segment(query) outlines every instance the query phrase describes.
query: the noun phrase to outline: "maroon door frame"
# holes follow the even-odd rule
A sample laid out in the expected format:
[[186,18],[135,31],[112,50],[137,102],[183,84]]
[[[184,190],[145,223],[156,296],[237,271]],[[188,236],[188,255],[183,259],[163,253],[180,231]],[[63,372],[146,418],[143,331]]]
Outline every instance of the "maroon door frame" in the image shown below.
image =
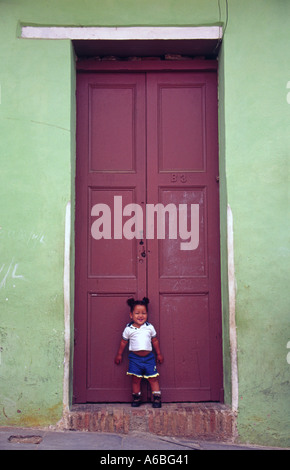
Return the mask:
[[[147,149],[144,143],[144,135],[141,130],[138,134],[140,157],[136,160],[140,166],[136,176],[127,173],[127,187],[131,185],[140,188],[134,201],[143,204],[146,179],[140,176],[146,173],[141,161],[145,162],[144,147],[147,152],[147,173],[151,180],[148,191],[147,203],[154,203],[171,187],[176,194],[193,187],[197,188],[196,199],[191,199],[192,203],[206,200],[210,211],[204,230],[210,248],[206,256],[204,272],[199,276],[186,276],[182,279],[174,277],[174,270],[166,276],[159,276],[159,268],[152,253],[158,253],[159,240],[146,240],[145,247],[150,268],[150,276],[144,270],[145,263],[139,265],[138,279],[140,287],[147,281],[147,288],[151,295],[152,322],[160,329],[159,302],[160,292],[163,311],[170,317],[170,322],[174,320],[170,312],[173,300],[178,307],[179,299],[184,299],[184,306],[190,306],[191,295],[195,296],[197,309],[208,308],[212,315],[204,321],[210,321],[209,336],[207,340],[208,356],[215,391],[206,391],[195,394],[185,389],[181,398],[165,384],[167,397],[165,401],[222,401],[222,344],[219,243],[218,157],[217,112],[217,61],[186,61],[96,62],[89,60],[80,60],[77,65],[79,73],[87,76],[97,71],[105,80],[112,73],[124,74],[125,80],[128,84],[128,71],[133,81],[140,84],[140,90],[146,73],[146,86],[151,88],[148,97],[139,90],[139,102],[148,101],[147,118],[146,127],[140,116],[139,125],[144,127],[151,137],[147,139]],[[206,76],[210,83],[206,90],[206,100],[203,104],[210,137],[203,142],[211,159],[205,163],[209,173],[200,168],[195,171],[165,170],[160,172],[157,167],[158,157],[151,158],[158,146],[156,115],[153,110],[158,100],[157,91],[160,87],[159,80],[161,72],[175,72],[180,71],[185,75],[189,72],[199,75],[202,84]],[[107,400],[94,400],[94,394],[87,391],[89,368],[86,343],[93,340],[88,338],[87,324],[84,328],[84,322],[89,322],[87,314],[81,314],[88,301],[86,294],[82,301],[80,293],[82,289],[90,292],[90,299],[94,303],[97,298],[95,279],[89,276],[87,287],[82,285],[83,279],[87,278],[87,266],[83,263],[82,234],[89,226],[84,227],[84,220],[89,220],[89,214],[83,212],[87,204],[83,199],[87,197],[87,193],[80,187],[87,169],[82,160],[84,154],[88,153],[88,143],[81,139],[78,125],[77,131],[76,208],[76,274],[75,297],[75,340],[74,363],[74,402],[79,403],[98,401],[130,401],[130,384],[124,386],[124,380],[121,385],[125,390],[122,396],[121,390],[107,390]],[[105,175],[100,172],[88,172],[88,185],[103,185],[116,187],[117,181],[112,173]],[[119,300],[125,301],[131,293],[139,297],[147,293],[137,286],[128,284],[126,279]],[[121,279],[117,280],[119,287],[113,285],[105,278],[98,280],[101,293],[119,291]],[[78,107],[77,122],[89,129],[87,117],[82,108]],[[166,348],[167,358],[174,361],[174,349]],[[167,342],[161,330],[161,345]],[[166,366],[160,376],[162,385],[162,374],[170,373]],[[163,84],[168,82],[169,75],[164,74]],[[214,113],[208,105],[209,101],[214,103]],[[182,357],[174,366],[182,367]],[[86,99],[77,90],[79,100]],[[89,193],[90,203],[94,197]],[[191,323],[191,316],[185,321]],[[171,344],[176,340],[172,336]],[[202,195],[202,187],[206,189]],[[205,100],[205,91],[202,96]],[[117,392],[119,399],[115,398]]]

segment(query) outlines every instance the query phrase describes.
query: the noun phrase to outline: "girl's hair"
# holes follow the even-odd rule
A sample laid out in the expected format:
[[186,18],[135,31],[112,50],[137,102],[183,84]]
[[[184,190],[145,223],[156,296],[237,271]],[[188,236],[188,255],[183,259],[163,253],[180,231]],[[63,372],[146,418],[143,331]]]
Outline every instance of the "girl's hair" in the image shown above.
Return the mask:
[[136,305],[141,305],[145,306],[147,312],[148,310],[149,299],[146,297],[145,297],[141,300],[135,300],[134,298],[130,298],[127,300],[127,304],[129,305],[131,313],[134,309]]

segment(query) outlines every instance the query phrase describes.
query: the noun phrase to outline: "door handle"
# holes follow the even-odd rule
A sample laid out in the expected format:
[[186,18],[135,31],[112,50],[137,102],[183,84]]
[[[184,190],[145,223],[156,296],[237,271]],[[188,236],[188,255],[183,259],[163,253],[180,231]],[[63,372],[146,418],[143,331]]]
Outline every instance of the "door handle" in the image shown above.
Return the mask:
[[143,251],[140,253],[143,258],[147,257],[146,256],[146,252],[145,249],[144,242],[142,239],[139,243],[140,246],[141,244]]

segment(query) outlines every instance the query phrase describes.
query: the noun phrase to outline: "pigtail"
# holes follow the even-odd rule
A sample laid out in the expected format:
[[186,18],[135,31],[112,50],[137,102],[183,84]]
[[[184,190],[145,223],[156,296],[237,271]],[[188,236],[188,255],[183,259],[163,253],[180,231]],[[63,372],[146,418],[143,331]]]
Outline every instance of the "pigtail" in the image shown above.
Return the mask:
[[132,311],[134,307],[135,303],[135,302],[134,298],[129,298],[128,300],[127,298],[127,303],[131,310]]
[[149,299],[146,297],[145,296],[142,300],[142,301],[146,307],[147,307],[147,306],[149,303]]

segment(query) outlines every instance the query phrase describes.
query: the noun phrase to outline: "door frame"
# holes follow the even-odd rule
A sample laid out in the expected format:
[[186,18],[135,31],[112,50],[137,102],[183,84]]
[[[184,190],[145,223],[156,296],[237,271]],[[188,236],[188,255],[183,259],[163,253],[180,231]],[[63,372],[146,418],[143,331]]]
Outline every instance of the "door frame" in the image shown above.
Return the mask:
[[[220,197],[220,243],[222,318],[223,340],[223,375],[225,398],[225,403],[230,404],[233,411],[238,411],[238,378],[237,355],[237,340],[235,314],[235,305],[236,291],[235,293],[233,222],[231,208],[228,204],[227,197],[225,166],[225,145],[226,141],[224,107],[224,95],[225,91],[224,74],[224,60],[219,60],[217,69],[218,75],[218,89],[219,103],[218,116],[219,138],[219,161],[220,173],[219,177]],[[63,387],[63,406],[64,414],[69,411],[73,401],[73,368],[72,368],[74,349],[74,249],[75,238],[74,229],[75,216],[74,212],[75,196],[74,188],[75,180],[75,133],[72,137],[72,209],[68,206],[66,211],[65,238],[67,246],[66,251],[71,254],[65,258],[64,275],[64,325],[65,353]],[[76,69],[88,70],[89,61],[97,68],[100,65],[91,59],[77,61],[73,53],[71,57],[73,62],[72,69],[72,119],[76,120],[75,93]],[[196,60],[190,65],[191,69],[199,65],[206,71],[213,66],[207,61]],[[162,66],[168,70],[176,70],[181,67],[181,63],[168,62]],[[156,62],[140,63],[139,67],[154,70],[156,69]],[[117,64],[124,70],[133,69],[132,63]],[[113,69],[115,64],[107,61],[106,66],[108,70]]]

